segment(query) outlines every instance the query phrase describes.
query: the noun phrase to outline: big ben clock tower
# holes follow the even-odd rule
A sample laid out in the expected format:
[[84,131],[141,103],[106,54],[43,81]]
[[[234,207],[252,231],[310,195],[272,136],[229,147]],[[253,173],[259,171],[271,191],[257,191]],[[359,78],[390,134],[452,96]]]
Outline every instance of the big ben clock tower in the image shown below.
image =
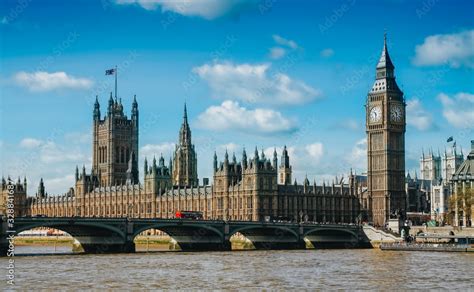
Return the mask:
[[384,36],[384,46],[376,68],[376,79],[367,97],[366,108],[366,128],[368,148],[368,193],[371,201],[369,213],[375,226],[383,226],[391,216],[405,216],[406,195],[405,190],[405,142],[404,138],[406,126],[404,97],[395,80],[394,67],[388,52],[386,42],[386,36]]

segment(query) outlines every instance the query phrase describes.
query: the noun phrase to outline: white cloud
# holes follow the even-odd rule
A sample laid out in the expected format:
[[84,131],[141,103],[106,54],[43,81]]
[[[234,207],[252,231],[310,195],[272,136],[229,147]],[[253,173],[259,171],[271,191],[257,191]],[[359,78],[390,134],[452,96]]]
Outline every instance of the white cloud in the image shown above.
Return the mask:
[[474,30],[469,30],[458,33],[450,34],[442,34],[429,36],[425,39],[423,44],[416,46],[415,50],[416,54],[413,60],[414,64],[420,66],[430,66],[448,64],[452,67],[459,67],[461,66],[474,67]]
[[319,142],[317,142],[306,146],[305,149],[310,157],[313,158],[314,161],[319,162],[323,156],[324,152],[323,144]]
[[31,138],[25,138],[21,140],[19,146],[23,148],[30,149],[36,148],[42,145],[43,143],[43,141],[37,139]]
[[66,147],[60,146],[53,142],[49,141],[46,142],[42,140],[31,138],[25,138],[20,141],[19,146],[22,148],[27,149],[33,151],[38,151],[40,161],[47,163],[54,163],[70,161],[78,162],[82,162],[85,160],[85,156],[81,152],[80,150],[76,148]]
[[322,50],[320,53],[321,56],[325,58],[328,58],[334,55],[334,50],[329,48]]
[[270,58],[275,59],[279,59],[285,56],[286,54],[286,50],[284,48],[278,47],[274,47],[270,48]]
[[87,89],[92,87],[94,81],[84,78],[77,78],[73,76],[69,75],[64,72],[57,72],[51,73],[40,71],[29,73],[22,71],[14,74],[13,80],[19,85],[27,88],[31,91],[49,91],[59,89]]
[[48,138],[40,139],[28,137],[23,138],[16,144],[11,144],[5,143],[4,148],[0,157],[2,160],[0,164],[5,175],[13,175],[11,177],[26,176],[28,181],[28,194],[31,195],[35,193],[41,176],[45,179],[47,190],[49,194],[61,194],[67,192],[74,184],[73,178],[75,166],[85,164],[89,173],[91,162],[91,148],[89,143],[85,144],[81,144],[71,143],[71,140],[65,139],[68,135],[58,130],[54,130]]
[[363,139],[358,140],[352,149],[350,156],[346,158],[347,161],[350,166],[355,168],[358,169],[367,169],[367,138],[363,138]]
[[421,131],[430,130],[433,126],[433,119],[431,114],[425,110],[421,102],[418,98],[414,98],[407,101],[406,112],[406,117],[407,121],[406,121],[408,125],[412,126]]
[[[346,164],[337,163],[337,161],[327,155],[324,145],[320,142],[316,142],[311,144],[295,145],[288,145],[287,148],[288,154],[290,158],[290,163],[292,166],[293,175],[293,180],[296,179],[301,184],[306,176],[308,177],[311,183],[315,180],[320,184],[323,180],[332,181],[335,177],[336,173],[348,173],[350,167]],[[273,155],[274,147],[267,147],[264,152],[267,158],[272,159]],[[277,155],[280,163],[283,147],[276,147]],[[248,149],[246,154],[250,157],[253,157],[253,147],[250,154]],[[342,166],[345,169],[341,169]]]
[[287,55],[288,51],[293,51],[300,48],[298,44],[294,41],[292,40],[286,39],[278,35],[274,35],[272,36],[274,41],[278,46],[277,46],[270,48],[269,56],[273,59],[280,59],[286,55]]
[[233,0],[229,1],[215,0],[181,0],[177,1],[169,0],[116,0],[116,4],[136,4],[147,10],[156,10],[160,5],[162,13],[169,11],[180,14],[184,16],[195,16],[210,20],[218,18],[227,15],[235,15],[247,10],[250,10],[256,7],[260,0]]
[[209,107],[205,112],[199,115],[198,120],[198,125],[202,128],[219,131],[231,129],[240,131],[265,134],[276,133],[286,133],[294,131],[296,129],[295,124],[292,120],[284,117],[280,112],[268,109],[259,108],[252,110],[240,106],[238,102],[227,100],[220,105]]
[[66,133],[64,137],[67,142],[70,142],[74,144],[86,144],[91,143],[92,139],[92,133],[89,131],[83,133],[77,132]]
[[81,150],[67,147],[63,147],[58,145],[53,142],[46,142],[41,146],[40,155],[40,160],[45,163],[73,162],[83,163],[87,159],[84,155]]
[[461,92],[451,97],[446,94],[442,93],[438,95],[438,100],[442,103],[443,109],[443,115],[448,122],[455,127],[460,128],[474,128],[474,94],[466,93]]
[[58,190],[58,192],[53,192],[53,194],[63,193],[67,193],[69,189],[69,188],[73,187],[75,183],[75,179],[74,174],[69,174],[71,175],[61,176],[63,177],[46,178],[44,179],[44,183],[46,191],[51,190]]
[[238,152],[241,151],[242,147],[235,143],[231,142],[229,143],[220,145],[216,148],[221,151],[218,152],[222,152],[224,153],[227,149],[228,153]]
[[193,71],[206,81],[210,87],[214,98],[225,99],[233,99],[242,100],[246,102],[255,103],[288,104],[303,104],[315,99],[321,95],[320,91],[311,87],[300,81],[291,79],[288,75],[281,73],[269,74],[270,64],[260,64],[258,65],[244,64],[235,65],[229,62],[222,63],[206,64],[199,67],[195,67]]
[[279,45],[285,46],[292,49],[296,49],[299,47],[297,43],[295,41],[284,38],[278,35],[273,35],[273,40]]
[[163,142],[165,143],[157,144],[147,144],[141,147],[140,150],[140,155],[141,159],[147,158],[150,162],[153,158],[153,156],[155,156],[157,160],[162,154],[164,157],[171,155],[175,148],[175,144],[171,142]]

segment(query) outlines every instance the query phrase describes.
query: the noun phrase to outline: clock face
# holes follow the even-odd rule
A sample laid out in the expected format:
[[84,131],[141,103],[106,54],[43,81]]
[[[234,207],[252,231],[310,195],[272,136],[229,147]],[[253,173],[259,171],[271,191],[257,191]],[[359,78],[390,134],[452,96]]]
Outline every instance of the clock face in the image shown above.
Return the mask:
[[382,114],[381,107],[379,106],[375,106],[371,108],[369,115],[369,121],[372,122],[379,122],[382,118]]
[[396,106],[391,107],[390,113],[390,117],[391,121],[398,122],[402,121],[403,115],[402,109],[400,106],[396,105]]

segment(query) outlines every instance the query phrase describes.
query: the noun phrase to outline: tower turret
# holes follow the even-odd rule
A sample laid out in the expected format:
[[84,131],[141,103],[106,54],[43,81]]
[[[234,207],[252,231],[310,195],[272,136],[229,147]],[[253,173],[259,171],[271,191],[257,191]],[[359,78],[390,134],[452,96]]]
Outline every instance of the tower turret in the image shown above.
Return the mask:
[[194,146],[191,139],[191,132],[188,121],[186,102],[184,105],[183,121],[180,129],[179,136],[179,140],[174,153],[173,158],[172,179],[174,185],[183,186],[198,186],[197,163],[197,157]]
[[44,198],[45,196],[45,189],[43,179],[44,178],[40,178],[40,182],[38,187],[37,196],[39,198]]
[[218,167],[218,163],[216,151],[215,150],[214,155],[213,162],[214,172],[216,172]]
[[246,169],[248,164],[246,163],[248,163],[247,160],[247,156],[245,148],[243,149],[242,160],[242,168],[245,169]]
[[273,157],[273,165],[272,165],[274,169],[276,169],[278,165],[278,161],[277,156],[276,148],[274,148]]
[[112,114],[114,106],[114,101],[112,96],[112,92],[110,92],[110,97],[108,103],[107,115],[110,117]]
[[292,169],[290,163],[289,157],[286,145],[285,145],[282,152],[281,160],[279,170],[279,180],[280,184],[291,184],[292,174]]
[[137,122],[138,122],[138,117],[139,113],[138,108],[138,104],[136,100],[136,95],[134,95],[132,106],[132,110],[131,115],[132,121]]
[[227,166],[229,162],[227,148],[225,153],[224,160],[224,165]]
[[97,95],[95,101],[94,106],[93,117],[94,121],[96,121],[100,120],[101,116],[100,111],[100,105],[98,101],[98,97]]
[[164,167],[165,166],[164,161],[163,155],[161,153],[160,155],[159,162],[159,166],[162,167]]

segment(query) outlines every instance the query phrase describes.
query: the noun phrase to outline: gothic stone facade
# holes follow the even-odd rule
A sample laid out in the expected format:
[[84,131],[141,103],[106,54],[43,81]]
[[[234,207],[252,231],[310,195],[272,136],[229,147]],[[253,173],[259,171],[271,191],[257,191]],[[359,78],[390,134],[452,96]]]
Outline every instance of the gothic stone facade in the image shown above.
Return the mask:
[[[242,220],[249,221],[266,220],[266,218],[298,221],[305,220],[323,222],[355,222],[361,212],[358,195],[361,190],[354,175],[349,177],[349,184],[341,184],[322,185],[310,184],[307,178],[302,185],[294,184],[281,185],[277,183],[278,173],[274,164],[261,155],[241,162],[224,160],[214,174],[215,185],[211,186],[181,187],[169,185],[149,177],[144,184],[93,187],[90,175],[85,174],[85,169],[79,177],[74,195],[68,194],[57,196],[28,198],[28,215],[43,214],[50,216],[115,217],[160,218],[173,218],[177,210],[198,210],[203,212],[204,218],[209,219]],[[152,166],[152,174],[159,170]]]
[[385,40],[382,53],[376,68],[376,79],[367,97],[366,112],[366,126],[368,149],[368,190],[371,201],[371,214],[375,226],[384,226],[391,216],[402,215],[406,209],[405,176],[405,130],[406,126],[405,115],[405,103],[403,95],[396,82],[394,72],[394,66],[389,55]]
[[[356,222],[361,212],[359,195],[362,191],[355,176],[351,175],[348,183],[338,182],[320,185],[312,184],[306,178],[303,184],[291,183],[292,169],[286,146],[282,152],[280,166],[275,152],[272,161],[256,151],[254,157],[248,159],[245,150],[239,163],[234,156],[231,162],[227,153],[222,163],[218,164],[216,154],[214,160],[214,185],[198,185],[197,158],[191,139],[191,132],[187,119],[186,108],[173,160],[167,166],[162,155],[158,160],[154,157],[149,167],[147,158],[144,162],[144,184],[139,183],[135,157],[139,154],[136,145],[138,130],[134,128],[138,123],[138,106],[135,99],[132,108],[132,119],[128,120],[123,113],[123,108],[120,101],[110,99],[108,115],[102,121],[100,117],[100,107],[97,100],[94,106],[94,133],[93,150],[93,167],[91,173],[87,174],[84,166],[81,172],[76,167],[76,184],[67,194],[56,196],[48,196],[41,181],[35,198],[30,197],[26,201],[25,215],[103,217],[174,218],[176,210],[187,210],[202,211],[205,219],[242,220],[259,220],[276,219],[298,221],[305,220],[323,222]],[[117,125],[122,126],[120,134],[114,134]],[[107,124],[108,130],[101,132],[100,125]]]
[[108,104],[107,115],[101,120],[100,106],[97,97],[94,105],[93,118],[93,145],[92,168],[92,174],[99,185],[114,185],[123,184],[128,180],[133,184],[138,182],[138,106],[135,97],[132,106],[131,119],[127,118],[123,111],[123,104],[116,98],[114,102],[111,94]]

